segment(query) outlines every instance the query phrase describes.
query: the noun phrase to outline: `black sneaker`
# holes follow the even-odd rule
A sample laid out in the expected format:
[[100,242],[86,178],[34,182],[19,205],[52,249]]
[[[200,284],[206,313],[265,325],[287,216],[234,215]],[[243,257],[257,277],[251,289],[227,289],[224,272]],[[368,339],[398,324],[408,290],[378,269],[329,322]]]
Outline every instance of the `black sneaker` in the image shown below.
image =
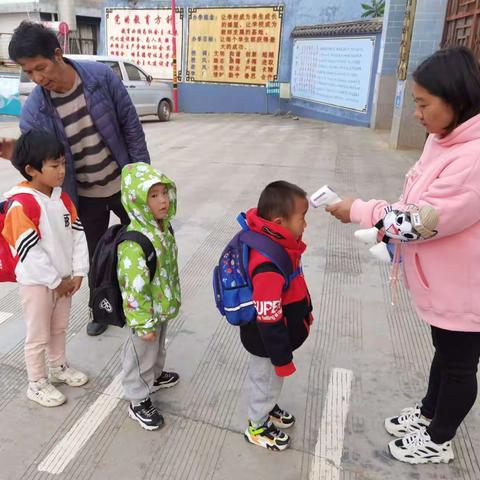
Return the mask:
[[97,336],[105,332],[108,326],[107,324],[103,324],[91,322],[90,321],[87,325],[87,335],[92,336]]
[[164,423],[164,418],[157,410],[153,405],[149,397],[141,402],[137,406],[130,403],[128,411],[129,416],[140,424],[143,429],[150,430],[155,430],[163,427]]
[[179,381],[179,376],[176,372],[171,372],[163,371],[159,377],[155,380],[151,390],[151,394],[161,389],[168,388],[175,386]]
[[269,413],[270,420],[275,426],[275,427],[283,429],[288,428],[294,425],[295,421],[295,417],[291,414],[284,410],[283,410],[276,404],[273,409]]

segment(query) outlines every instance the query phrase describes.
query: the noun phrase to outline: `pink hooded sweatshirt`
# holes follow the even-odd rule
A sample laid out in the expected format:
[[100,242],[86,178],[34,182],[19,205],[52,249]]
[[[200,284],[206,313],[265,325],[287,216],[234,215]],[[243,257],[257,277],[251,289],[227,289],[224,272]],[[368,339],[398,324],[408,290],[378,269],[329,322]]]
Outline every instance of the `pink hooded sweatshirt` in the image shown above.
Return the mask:
[[[444,138],[430,134],[420,160],[408,171],[402,197],[393,207],[402,209],[408,204],[422,205],[429,204],[435,208],[439,214],[438,234],[433,239],[400,244],[405,282],[420,316],[431,325],[453,331],[480,332],[480,114],[462,124]],[[385,201],[373,200],[366,202],[359,199],[353,203],[350,214],[351,221],[367,228],[376,224],[384,215],[383,208],[389,204]]]

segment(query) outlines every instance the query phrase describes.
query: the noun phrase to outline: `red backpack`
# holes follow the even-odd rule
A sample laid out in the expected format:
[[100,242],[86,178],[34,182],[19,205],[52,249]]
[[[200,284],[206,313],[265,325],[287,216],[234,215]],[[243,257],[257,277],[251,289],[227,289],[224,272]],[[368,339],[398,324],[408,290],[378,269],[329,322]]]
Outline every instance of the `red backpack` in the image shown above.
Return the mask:
[[3,237],[2,233],[6,216],[10,206],[15,200],[22,204],[25,213],[34,223],[37,227],[39,225],[41,210],[39,204],[31,194],[25,193],[19,193],[0,203],[0,282],[16,282],[15,270],[18,260],[18,256],[13,254],[13,250],[7,240]]

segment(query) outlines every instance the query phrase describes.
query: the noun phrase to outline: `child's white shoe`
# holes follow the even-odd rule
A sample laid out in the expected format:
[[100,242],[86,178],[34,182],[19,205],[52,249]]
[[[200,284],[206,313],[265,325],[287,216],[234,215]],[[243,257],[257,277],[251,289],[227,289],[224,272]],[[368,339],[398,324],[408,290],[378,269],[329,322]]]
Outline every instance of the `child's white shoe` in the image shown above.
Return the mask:
[[78,387],[83,385],[88,382],[88,376],[82,372],[79,371],[67,365],[64,365],[59,367],[51,367],[49,374],[50,378],[50,382],[56,384],[60,383],[64,383],[70,386],[74,387]]
[[34,382],[30,382],[27,391],[27,397],[31,400],[43,406],[48,407],[55,407],[61,405],[66,402],[67,399],[63,393],[61,392],[50,383],[47,378],[44,378]]

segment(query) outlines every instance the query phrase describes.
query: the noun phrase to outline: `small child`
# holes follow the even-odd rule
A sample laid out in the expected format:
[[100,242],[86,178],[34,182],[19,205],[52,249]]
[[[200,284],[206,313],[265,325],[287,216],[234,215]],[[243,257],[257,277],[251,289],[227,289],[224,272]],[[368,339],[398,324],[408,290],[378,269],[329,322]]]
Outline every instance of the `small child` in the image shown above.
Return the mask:
[[[14,166],[27,180],[10,190],[4,197],[11,199],[2,234],[19,257],[15,272],[19,285],[26,325],[25,358],[29,383],[27,391],[27,397],[43,406],[50,407],[59,406],[66,401],[66,396],[51,384],[64,383],[76,387],[84,385],[89,380],[85,374],[69,366],[65,358],[66,336],[70,313],[72,295],[79,290],[83,277],[87,276],[89,267],[86,239],[74,205],[70,198],[61,188],[65,175],[64,147],[54,135],[40,131],[30,131],[21,136],[15,145],[12,161]],[[27,200],[29,205],[34,205],[40,216],[33,218],[27,214],[31,209],[25,207]],[[48,376],[45,362],[45,351],[48,356],[50,368]],[[14,197],[22,193],[23,200]]]
[[[313,319],[311,301],[303,274],[302,272],[292,280],[288,289],[284,291],[285,279],[275,265],[253,248],[250,252],[248,269],[253,287],[253,298],[257,312],[257,320],[240,327],[241,343],[250,354],[247,378],[248,406],[249,425],[245,432],[246,439],[251,443],[273,450],[285,450],[289,445],[290,437],[278,428],[290,428],[295,422],[294,416],[278,407],[278,402],[284,378],[295,372],[292,353],[303,344],[307,337]],[[303,232],[306,227],[305,216],[308,210],[307,193],[297,186],[284,181],[277,181],[270,184],[263,190],[258,203],[258,208],[249,210],[246,216],[249,228],[270,238],[283,247],[290,257],[294,272],[301,267],[301,256],[307,247],[302,241]]]
[[145,430],[155,430],[163,426],[164,420],[162,416],[152,404],[150,395],[160,389],[171,387],[178,383],[179,377],[178,373],[164,371],[167,322],[177,316],[180,306],[181,298],[177,259],[177,248],[170,222],[176,211],[176,187],[172,181],[149,165],[144,163],[134,163],[124,167],[122,171],[122,185],[121,190],[122,202],[131,220],[128,230],[141,232],[151,240],[157,255],[157,268],[154,279],[150,283],[150,276],[143,250],[136,242],[124,241],[118,246],[118,277],[127,324],[130,329],[123,351],[123,387],[125,396],[130,402],[128,413],[131,418],[137,421]]

